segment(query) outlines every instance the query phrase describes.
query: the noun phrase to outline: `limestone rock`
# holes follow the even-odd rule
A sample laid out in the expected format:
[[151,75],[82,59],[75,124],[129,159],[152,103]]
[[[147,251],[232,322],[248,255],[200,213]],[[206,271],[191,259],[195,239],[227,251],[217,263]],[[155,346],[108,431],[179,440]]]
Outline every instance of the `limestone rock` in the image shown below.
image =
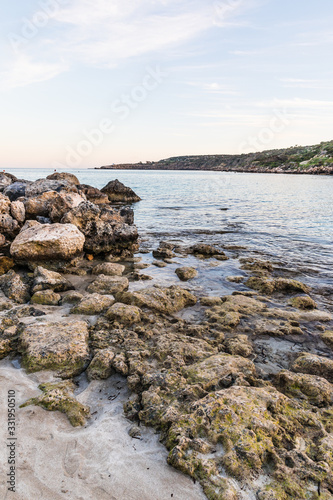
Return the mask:
[[8,196],[10,200],[12,202],[16,200],[21,197],[24,197],[25,195],[26,190],[29,184],[29,182],[28,181],[22,182],[18,181],[13,183],[4,189],[4,195]]
[[74,174],[66,172],[55,172],[52,174],[47,176],[46,179],[51,180],[62,181],[66,181],[70,183],[74,184],[78,186],[80,185],[80,183],[78,179]]
[[302,353],[295,361],[292,366],[292,370],[296,372],[301,373],[315,375],[326,378],[329,382],[333,383],[333,360],[323,357],[309,353]]
[[219,297],[211,296],[207,296],[209,297],[202,297],[200,300],[201,305],[206,306],[212,307],[215,306],[222,305],[222,299]]
[[83,234],[73,224],[40,224],[36,222],[35,226],[25,229],[23,227],[20,233],[13,242],[10,249],[11,254],[15,261],[21,262],[57,260],[71,260],[82,252],[85,239]]
[[185,307],[195,305],[197,301],[196,297],[188,291],[178,286],[172,286],[168,288],[156,287],[147,288],[139,291],[119,293],[115,298],[119,301],[131,305],[135,305],[139,307],[146,307],[163,313],[170,314],[179,311]]
[[55,191],[59,193],[63,191],[64,192],[73,192],[77,193],[78,191],[76,186],[72,183],[65,180],[59,180],[39,179],[29,184],[26,189],[25,194],[26,197],[35,197],[43,193],[50,191]]
[[1,193],[0,194],[0,213],[3,214],[9,214],[10,212],[11,206],[11,202],[9,198]]
[[246,335],[237,335],[227,339],[224,344],[227,352],[233,355],[238,355],[247,358],[251,357],[253,354],[253,348],[251,343]]
[[93,268],[92,273],[97,275],[102,274],[108,276],[122,276],[123,273],[126,267],[120,264],[108,262],[104,263],[99,264]]
[[257,290],[262,293],[269,295],[275,293],[280,293],[284,294],[301,292],[305,293],[309,293],[309,287],[306,285],[298,281],[292,279],[280,278],[271,279],[259,277],[250,277],[245,284],[250,288]]
[[211,391],[229,387],[232,385],[248,385],[248,381],[253,381],[256,377],[256,372],[254,364],[250,361],[240,356],[234,356],[227,354],[218,354],[192,365],[184,370],[184,374],[190,384],[198,384],[202,385],[203,389],[207,391]]
[[114,371],[112,365],[112,363],[115,357],[115,354],[113,350],[109,348],[103,349],[97,351],[93,359],[88,368],[87,373],[89,380],[95,380],[106,379],[110,377]]
[[18,223],[22,224],[24,223],[26,214],[25,213],[25,208],[23,202],[22,202],[18,200],[13,202],[12,201],[10,209],[11,211],[11,216],[18,221]]
[[110,307],[106,313],[106,317],[111,321],[117,321],[124,324],[128,324],[139,323],[141,320],[141,310],[139,307],[128,305],[121,303],[115,303]]
[[58,306],[61,299],[61,296],[57,293],[56,293],[51,290],[45,290],[41,291],[35,292],[31,299],[31,303],[35,304],[44,305],[54,306]]
[[189,252],[193,254],[198,254],[202,255],[206,257],[211,257],[216,255],[220,255],[224,256],[226,254],[220,250],[213,246],[206,244],[196,244],[189,248]]
[[181,268],[177,268],[175,271],[180,280],[185,281],[187,281],[194,278],[198,275],[198,273],[195,268],[189,267],[183,267]]
[[103,193],[98,189],[89,185],[82,184],[77,188],[79,189],[79,193],[83,193],[88,201],[93,203],[97,205],[108,204],[109,204],[109,199],[107,195],[108,194]]
[[295,297],[291,299],[290,304],[294,307],[303,310],[307,310],[316,309],[317,307],[316,303],[315,302],[312,298],[307,295],[305,296],[301,296]]
[[83,295],[79,292],[75,291],[70,291],[66,293],[65,293],[62,298],[62,304],[77,304],[83,299]]
[[49,216],[52,222],[60,222],[64,215],[68,213],[71,209],[75,208],[81,204],[85,202],[85,199],[77,193],[68,193],[64,192],[60,193],[49,207]]
[[52,383],[42,384],[38,387],[43,393],[42,395],[34,398],[32,398],[20,406],[25,407],[31,405],[39,406],[49,411],[59,411],[66,414],[72,426],[76,427],[78,426],[82,426],[86,423],[86,419],[90,417],[90,408],[78,402],[73,395],[75,387],[74,383],[70,381],[64,381],[59,383]]
[[40,266],[37,266],[34,272],[33,293],[44,290],[52,290],[55,292],[62,292],[70,290],[74,288],[72,284],[64,277],[59,273],[52,271],[46,269]]
[[4,234],[6,236],[10,238],[14,238],[19,231],[20,229],[19,225],[16,219],[15,219],[10,215],[6,213],[0,213],[0,232]]
[[116,302],[113,296],[101,295],[97,293],[93,293],[93,294],[83,297],[80,302],[71,309],[71,314],[77,314],[94,315],[99,314],[106,310]]
[[30,299],[29,288],[23,281],[19,274],[15,273],[12,269],[8,272],[0,277],[0,287],[8,299],[12,300],[19,304],[23,304],[27,303]]
[[0,174],[0,191],[2,191],[15,181],[7,174],[2,172]]
[[283,370],[276,375],[275,380],[276,386],[287,396],[303,400],[306,399],[312,404],[318,406],[328,406],[333,404],[333,385],[329,383],[326,379],[319,376],[306,374],[299,374],[293,373],[287,370]]
[[2,255],[0,255],[0,276],[7,273],[9,270],[13,268],[15,264],[13,260],[9,257]]
[[23,356],[22,361],[25,368],[30,372],[34,372],[47,369],[57,371],[62,378],[70,378],[81,373],[84,369],[89,359],[88,339],[89,335],[87,324],[85,321],[69,321],[68,319],[64,322],[51,322],[43,321],[30,325],[24,326],[23,330],[20,337],[20,345],[19,349]]
[[175,253],[174,253],[168,248],[158,248],[158,249],[153,251],[153,257],[157,259],[171,259],[175,257]]
[[127,289],[129,285],[128,279],[124,277],[114,276],[106,276],[102,274],[98,276],[96,280],[88,286],[87,291],[90,293],[98,293],[102,294],[111,295],[121,292]]
[[35,196],[24,199],[24,205],[27,218],[32,218],[43,217],[48,218],[49,216],[50,208],[52,205],[60,196],[56,191],[48,191]]
[[100,190],[104,193],[107,194],[108,198],[112,202],[132,203],[140,201],[141,199],[131,188],[127,187],[116,179],[116,180],[110,182]]
[[332,349],[333,349],[333,331],[324,331],[320,336],[321,338],[325,343],[328,346]]

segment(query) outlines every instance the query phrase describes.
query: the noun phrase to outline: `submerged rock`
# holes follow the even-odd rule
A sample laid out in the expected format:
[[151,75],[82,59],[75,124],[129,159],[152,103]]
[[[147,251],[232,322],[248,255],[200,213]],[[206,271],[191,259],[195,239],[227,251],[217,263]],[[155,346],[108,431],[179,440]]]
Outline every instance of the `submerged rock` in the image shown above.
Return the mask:
[[22,363],[29,373],[47,369],[57,371],[62,378],[70,378],[81,373],[85,368],[89,360],[88,337],[89,335],[86,321],[67,321],[65,322],[51,322],[43,321],[22,327],[22,332],[20,336],[19,349],[22,354]]
[[185,307],[195,305],[197,301],[196,297],[188,291],[177,286],[172,286],[168,288],[158,287],[147,288],[139,291],[120,293],[116,295],[116,299],[121,302],[131,305],[135,305],[139,307],[146,307],[163,313],[170,314],[179,311]]
[[107,195],[111,203],[112,202],[132,203],[140,201],[141,199],[131,188],[127,187],[116,179],[116,180],[110,182],[100,190]]
[[43,393],[42,395],[28,400],[28,401],[20,406],[22,408],[31,405],[39,406],[49,411],[59,411],[66,414],[72,426],[82,426],[86,423],[86,419],[90,417],[90,408],[78,402],[73,395],[75,387],[74,383],[69,381],[64,381],[59,383],[52,383],[42,384],[38,387]]
[[175,272],[180,280],[183,281],[187,281],[196,277],[197,277],[198,273],[196,269],[191,267],[184,267],[180,268],[176,268]]
[[83,234],[73,224],[41,224],[37,222],[31,227],[23,228],[20,233],[13,242],[10,249],[11,254],[15,261],[20,262],[63,260],[67,261],[72,259],[82,252],[85,239]]

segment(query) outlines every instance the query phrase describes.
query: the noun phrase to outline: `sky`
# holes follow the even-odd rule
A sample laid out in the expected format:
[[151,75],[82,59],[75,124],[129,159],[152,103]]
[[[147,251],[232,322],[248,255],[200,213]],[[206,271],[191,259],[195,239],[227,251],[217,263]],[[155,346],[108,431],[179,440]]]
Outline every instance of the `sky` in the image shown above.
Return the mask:
[[173,156],[244,153],[297,145],[309,145],[333,139],[333,71],[331,62],[333,50],[333,0],[218,0],[14,0],[0,0],[0,59],[1,169],[20,167],[84,168],[118,163],[155,161]]

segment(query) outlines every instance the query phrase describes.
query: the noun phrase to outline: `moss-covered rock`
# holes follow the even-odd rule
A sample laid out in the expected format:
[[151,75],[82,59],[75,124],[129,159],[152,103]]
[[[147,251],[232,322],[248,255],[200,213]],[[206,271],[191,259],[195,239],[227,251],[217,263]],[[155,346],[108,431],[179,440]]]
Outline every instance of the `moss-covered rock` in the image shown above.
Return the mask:
[[288,396],[302,400],[308,400],[312,404],[318,406],[328,406],[333,404],[333,385],[328,382],[325,378],[314,375],[293,373],[287,370],[282,370],[275,378],[275,383],[279,390]]
[[31,303],[36,304],[43,305],[58,306],[61,299],[61,295],[52,291],[53,290],[42,290],[44,291],[39,291],[34,294],[31,299]]
[[22,359],[23,365],[29,373],[47,369],[57,371],[62,378],[69,378],[79,374],[84,370],[89,360],[88,338],[89,334],[86,321],[67,321],[54,323],[43,321],[22,327],[22,332],[20,336],[19,349],[23,356]]
[[292,366],[293,371],[306,374],[310,374],[315,375],[326,378],[329,382],[333,382],[333,360],[313,354],[309,353],[302,353],[295,361]]
[[106,379],[111,376],[114,370],[113,369],[112,363],[116,355],[114,351],[110,348],[102,349],[96,352],[88,368],[87,373],[89,380],[95,380]]
[[189,306],[195,305],[197,301],[196,297],[188,291],[178,286],[172,286],[168,288],[156,287],[147,288],[139,291],[121,293],[116,295],[116,299],[120,302],[131,305],[135,305],[139,307],[145,307],[164,313],[171,314]]
[[302,292],[307,294],[310,290],[308,286],[298,281],[292,279],[280,278],[276,278],[272,279],[261,277],[252,277],[247,280],[245,284],[250,288],[254,289],[264,294],[270,295],[274,293],[289,294]]
[[59,411],[66,414],[72,426],[82,426],[86,423],[86,419],[90,417],[90,408],[78,402],[73,395],[75,385],[69,381],[64,381],[59,383],[54,383],[40,384],[39,389],[44,393],[38,397],[32,398],[20,406],[22,408],[31,405],[39,406],[49,411]]
[[74,314],[94,315],[99,314],[108,309],[116,301],[112,295],[103,295],[96,293],[94,293],[87,296],[83,297],[79,303],[72,308],[70,312]]
[[19,304],[23,304],[27,303],[30,299],[29,287],[22,279],[20,275],[16,273],[12,270],[0,277],[0,287],[8,299],[12,300]]
[[212,307],[217,305],[221,305],[222,303],[222,299],[219,297],[209,296],[207,297],[202,297],[200,300],[200,304],[204,306]]
[[2,275],[6,274],[9,270],[13,268],[15,264],[13,259],[12,259],[9,257],[2,255],[0,255],[0,275]]
[[225,349],[229,354],[241,356],[247,358],[251,357],[253,354],[253,346],[249,340],[247,335],[240,334],[229,338],[225,340],[224,345]]
[[296,308],[303,310],[310,310],[318,308],[316,303],[310,296],[306,295],[307,296],[301,296],[295,297],[290,300],[290,305],[291,305]]
[[324,343],[332,349],[333,349],[333,331],[324,331],[320,336]]
[[128,324],[139,323],[141,320],[141,312],[142,312],[140,308],[136,306],[127,305],[122,303],[115,303],[108,309],[105,315],[111,321],[117,321],[123,324]]
[[108,276],[101,274],[95,281],[88,286],[87,291],[90,293],[96,293],[108,295],[111,295],[122,292],[128,289],[129,283],[127,278],[118,276]]

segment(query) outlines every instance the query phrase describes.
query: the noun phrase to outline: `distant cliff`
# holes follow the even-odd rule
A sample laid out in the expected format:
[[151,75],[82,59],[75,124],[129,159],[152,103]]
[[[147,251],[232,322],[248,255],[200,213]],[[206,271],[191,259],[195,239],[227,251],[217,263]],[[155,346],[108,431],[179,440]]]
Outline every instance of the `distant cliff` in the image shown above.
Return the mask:
[[323,142],[318,145],[301,147],[297,146],[286,149],[270,150],[258,153],[253,153],[238,155],[217,155],[187,156],[173,157],[156,162],[152,162],[129,164],[116,164],[99,167],[102,169],[129,169],[152,170],[197,170],[220,171],[271,173],[317,174],[328,175],[333,175],[333,141]]

